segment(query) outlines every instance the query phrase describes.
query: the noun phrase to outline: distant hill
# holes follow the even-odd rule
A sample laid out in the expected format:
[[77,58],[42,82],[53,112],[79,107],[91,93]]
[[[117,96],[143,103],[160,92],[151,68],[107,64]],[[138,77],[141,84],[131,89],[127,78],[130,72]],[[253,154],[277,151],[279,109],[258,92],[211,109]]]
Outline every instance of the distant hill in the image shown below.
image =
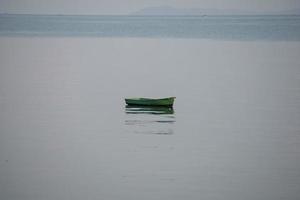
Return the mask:
[[152,15],[156,16],[163,15],[187,15],[185,16],[194,15],[256,15],[260,14],[273,15],[281,15],[279,14],[286,15],[300,15],[300,9],[296,9],[283,11],[273,12],[269,12],[249,11],[244,10],[228,9],[211,9],[191,8],[176,8],[168,6],[159,6],[157,7],[147,7],[137,11],[133,13],[130,14],[135,15]]

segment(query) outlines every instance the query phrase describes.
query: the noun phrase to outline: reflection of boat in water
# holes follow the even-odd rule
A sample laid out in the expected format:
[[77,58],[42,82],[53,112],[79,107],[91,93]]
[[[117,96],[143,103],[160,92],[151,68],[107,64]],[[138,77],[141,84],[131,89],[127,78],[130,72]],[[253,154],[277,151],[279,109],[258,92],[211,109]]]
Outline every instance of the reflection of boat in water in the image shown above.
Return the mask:
[[139,106],[127,105],[125,110],[127,114],[144,114],[161,115],[170,115],[174,114],[174,109],[172,107],[154,106]]
[[149,134],[158,135],[172,135],[174,134],[172,129],[168,129],[166,130],[162,130],[146,131],[134,131],[134,133],[141,134],[146,134],[151,135]]
[[125,125],[127,125],[129,129],[132,129],[132,132],[142,134],[168,135],[173,135],[173,130],[172,128],[175,121],[174,111],[172,107],[158,106],[145,106],[131,105],[127,105],[125,108],[126,117],[125,121]]
[[125,101],[127,105],[132,105],[149,106],[159,106],[172,107],[175,99],[175,97],[170,97],[166,98],[155,99],[151,98],[126,98]]
[[175,121],[174,119],[171,119],[167,120],[125,120],[125,124],[128,125],[143,125],[157,123],[164,124],[162,123],[169,124],[174,123]]

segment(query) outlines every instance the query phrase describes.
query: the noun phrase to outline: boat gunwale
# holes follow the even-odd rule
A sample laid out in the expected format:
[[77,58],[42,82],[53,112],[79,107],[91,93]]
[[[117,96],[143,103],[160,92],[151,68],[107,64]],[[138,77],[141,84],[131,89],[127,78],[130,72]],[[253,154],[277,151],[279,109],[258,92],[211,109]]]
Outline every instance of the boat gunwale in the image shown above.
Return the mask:
[[153,101],[158,100],[163,100],[174,99],[177,97],[167,97],[165,98],[125,98],[125,100],[155,100]]

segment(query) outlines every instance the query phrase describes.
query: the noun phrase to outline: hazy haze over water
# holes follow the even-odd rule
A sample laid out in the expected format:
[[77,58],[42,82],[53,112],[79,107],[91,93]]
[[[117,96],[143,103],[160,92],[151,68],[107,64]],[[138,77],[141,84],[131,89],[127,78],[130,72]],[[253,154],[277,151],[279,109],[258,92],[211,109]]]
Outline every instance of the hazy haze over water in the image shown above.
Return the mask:
[[137,37],[148,38],[167,38],[202,39],[225,40],[254,41],[258,40],[269,41],[300,41],[300,16],[294,15],[274,15],[236,16],[232,15],[220,16],[143,16],[103,16],[57,15],[10,15],[4,14],[0,16],[0,36],[19,36],[60,37],[64,36],[83,37],[118,37],[133,38]]
[[88,14],[93,14],[97,15],[101,14],[110,15],[126,15],[144,8],[155,7],[173,7],[177,9],[199,8],[222,9],[232,11],[237,10],[267,12],[289,10],[300,8],[300,2],[297,0],[267,0],[269,1],[254,0],[250,1],[246,0],[227,0],[221,3],[219,0],[186,0],[182,1],[174,0],[121,0],[123,1],[115,0],[102,0],[98,1],[92,0],[76,0],[76,3],[72,0],[46,1],[26,0],[0,0],[0,13],[8,13],[49,14],[73,14],[77,15]]

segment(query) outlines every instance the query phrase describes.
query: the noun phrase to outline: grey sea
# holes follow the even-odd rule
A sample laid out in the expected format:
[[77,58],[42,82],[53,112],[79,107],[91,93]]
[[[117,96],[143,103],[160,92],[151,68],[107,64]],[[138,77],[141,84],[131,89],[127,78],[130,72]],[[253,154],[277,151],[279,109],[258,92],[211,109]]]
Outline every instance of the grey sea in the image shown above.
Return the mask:
[[[82,16],[18,15],[0,14],[0,200],[70,200],[94,199],[117,200],[200,200],[300,200],[300,16],[294,16],[99,16]],[[130,107],[125,105],[124,97],[158,97],[177,96],[173,108],[143,107]]]

